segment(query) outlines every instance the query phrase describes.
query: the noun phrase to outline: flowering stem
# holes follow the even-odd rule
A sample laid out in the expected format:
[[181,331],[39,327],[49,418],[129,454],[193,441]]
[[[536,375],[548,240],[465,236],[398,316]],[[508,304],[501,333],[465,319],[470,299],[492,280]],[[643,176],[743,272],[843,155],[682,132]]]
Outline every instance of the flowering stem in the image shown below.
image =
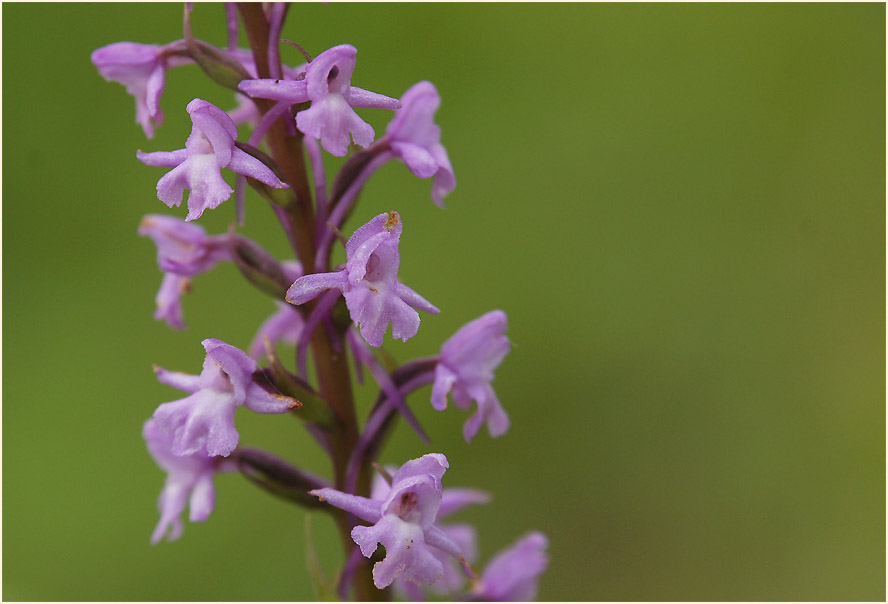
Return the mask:
[[[330,435],[330,450],[333,464],[334,482],[338,490],[345,487],[348,463],[358,437],[354,400],[346,354],[345,330],[337,331],[333,337],[324,329],[315,329],[311,339],[311,349],[314,357],[320,393],[335,414],[336,424]],[[285,228],[288,232],[299,260],[308,271],[315,266],[315,216],[303,152],[302,134],[297,131],[293,136],[289,135],[284,121],[278,118],[270,127],[266,138],[272,155],[293,193],[292,201],[284,209]],[[271,78],[268,53],[270,34],[268,22],[260,4],[238,3],[238,9],[243,20],[255,61],[258,77]],[[374,587],[367,563],[361,565],[364,572],[357,573],[354,584],[356,597],[361,600],[379,600],[387,595]],[[346,555],[350,554],[355,547],[350,533],[354,523],[347,513],[339,511],[334,515]],[[263,115],[274,107],[274,101],[254,99]],[[280,74],[279,57],[274,57],[277,61],[274,70]],[[310,316],[316,302],[305,307]],[[290,114],[286,113],[282,117],[289,120]]]
[[[294,197],[286,208],[288,220],[288,230],[292,233],[297,257],[304,266],[314,266],[314,221],[311,192],[309,187],[303,154],[301,135],[297,130],[295,136],[289,136],[283,120],[276,120],[269,129],[267,140],[272,154],[284,177],[294,193]],[[238,3],[238,9],[243,20],[253,54],[258,76],[262,78],[269,78],[270,74],[268,50],[269,26],[260,3]],[[253,99],[263,115],[274,107],[274,102],[262,99]],[[278,72],[280,68],[278,59]]]

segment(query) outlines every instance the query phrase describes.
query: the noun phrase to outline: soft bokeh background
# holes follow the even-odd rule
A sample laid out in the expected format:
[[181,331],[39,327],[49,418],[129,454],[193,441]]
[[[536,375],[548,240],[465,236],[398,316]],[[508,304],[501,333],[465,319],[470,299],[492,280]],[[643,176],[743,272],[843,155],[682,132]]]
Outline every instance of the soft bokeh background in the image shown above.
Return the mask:
[[[421,78],[435,82],[444,100],[438,116],[459,183],[444,212],[431,203],[428,186],[399,165],[388,165],[369,185],[348,231],[375,214],[394,207],[404,216],[402,280],[442,308],[408,344],[386,345],[400,359],[433,353],[458,326],[495,307],[508,311],[513,350],[497,374],[496,388],[513,422],[511,432],[495,441],[482,434],[469,446],[459,437],[464,413],[432,411],[424,390],[411,401],[439,450],[452,461],[445,484],[488,488],[494,503],[462,514],[479,527],[482,562],[529,529],[543,530],[551,538],[551,563],[539,596],[549,600],[885,600],[885,5],[312,5],[295,6],[283,34],[315,54],[342,41],[359,48],[355,85],[397,96]],[[184,104],[198,96],[229,108],[234,100],[191,66],[171,71],[162,104],[168,119],[152,142],[134,124],[133,102],[120,85],[105,82],[88,62],[91,50],[119,39],[161,44],[181,36],[181,4],[3,4],[3,597],[8,600],[312,600],[304,553],[305,514],[231,475],[218,477],[217,509],[207,524],[189,524],[181,541],[149,547],[163,475],[146,453],[139,429],[156,405],[179,396],[154,380],[151,363],[196,374],[204,356],[199,340],[213,336],[244,348],[273,305],[226,265],[198,279],[185,307],[188,331],[176,333],[150,318],[159,277],[152,243],[135,235],[143,213],[172,213],[153,194],[163,170],[141,166],[134,152],[180,148],[190,128]],[[238,413],[242,439],[325,474],[328,467],[294,419]],[[245,231],[282,256],[287,248],[267,207],[250,197]],[[198,37],[224,43],[224,12],[219,5],[197,5],[193,21]],[[335,573],[342,556],[330,522],[316,513],[313,525],[325,571]],[[428,451],[403,425],[381,458],[395,464]],[[234,218],[231,202],[201,220],[216,233]],[[380,133],[390,116],[363,110]],[[298,63],[296,50],[284,48],[285,60]]]

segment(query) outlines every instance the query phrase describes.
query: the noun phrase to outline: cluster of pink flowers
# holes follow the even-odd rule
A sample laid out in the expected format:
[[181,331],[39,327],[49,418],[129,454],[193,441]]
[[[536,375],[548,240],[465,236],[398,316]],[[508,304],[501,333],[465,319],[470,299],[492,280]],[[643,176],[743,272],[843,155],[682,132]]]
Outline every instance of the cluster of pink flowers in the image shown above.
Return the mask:
[[[441,346],[439,354],[389,369],[376,360],[372,349],[380,347],[390,326],[392,339],[406,341],[418,333],[422,313],[437,314],[439,309],[399,279],[402,215],[392,209],[379,214],[345,238],[339,234],[362,189],[379,166],[398,158],[416,177],[432,179],[431,198],[439,206],[457,183],[434,116],[441,102],[436,88],[428,81],[415,84],[398,99],[352,86],[358,50],[347,44],[337,45],[296,67],[281,65],[279,49],[287,4],[227,5],[229,45],[223,50],[191,36],[191,8],[186,9],[185,38],[163,46],[120,42],[96,50],[91,57],[101,76],[124,85],[136,102],[136,119],[150,139],[164,118],[160,106],[166,70],[195,62],[211,79],[241,94],[241,105],[228,112],[200,98],[186,103],[193,127],[182,149],[136,153],[143,164],[170,169],[157,182],[157,198],[172,209],[188,197],[185,219],[151,213],[142,220],[138,233],[154,239],[162,279],[155,316],[177,330],[185,328],[182,300],[193,278],[223,262],[233,262],[248,281],[274,300],[278,311],[262,323],[246,351],[216,339],[204,339],[205,358],[199,376],[154,367],[158,381],[187,393],[187,397],[159,405],[142,428],[148,451],[168,476],[158,503],[161,518],[150,540],[178,539],[184,530],[181,517],[188,504],[190,521],[206,521],[215,506],[214,476],[221,472],[239,472],[269,491],[308,508],[323,510],[343,520],[353,541],[337,587],[340,596],[367,597],[360,577],[381,544],[386,552],[371,569],[374,588],[395,590],[414,600],[433,594],[473,600],[529,600],[536,596],[538,578],[547,566],[547,538],[539,532],[529,533],[478,571],[476,533],[472,525],[441,522],[467,505],[487,503],[490,496],[482,490],[443,488],[442,479],[450,464],[442,453],[430,453],[396,467],[383,468],[374,462],[388,437],[393,418],[401,415],[424,440],[428,439],[406,402],[409,395],[431,384],[430,405],[443,412],[450,398],[459,409],[473,410],[462,431],[469,443],[484,424],[492,438],[506,434],[510,422],[492,387],[495,371],[509,351],[506,313],[495,309],[466,324]],[[263,452],[241,446],[235,420],[237,407],[264,414],[295,414],[331,458],[335,476],[330,482]],[[234,196],[240,224],[247,185],[274,210],[293,247],[294,259],[277,259],[232,227],[225,233],[211,236],[193,222]],[[358,423],[350,383],[352,370],[360,380],[366,368],[381,391],[363,426]],[[371,108],[395,112],[381,138],[354,110]],[[328,187],[321,150],[348,159]],[[295,364],[288,369],[277,355],[278,343],[295,348]],[[346,262],[336,268],[329,264],[335,242],[344,241]],[[244,26],[253,52],[236,48],[239,27]],[[240,141],[238,128],[251,123],[251,137]],[[234,186],[226,182],[224,169],[236,174]],[[307,371],[309,354],[313,358],[314,377]]]

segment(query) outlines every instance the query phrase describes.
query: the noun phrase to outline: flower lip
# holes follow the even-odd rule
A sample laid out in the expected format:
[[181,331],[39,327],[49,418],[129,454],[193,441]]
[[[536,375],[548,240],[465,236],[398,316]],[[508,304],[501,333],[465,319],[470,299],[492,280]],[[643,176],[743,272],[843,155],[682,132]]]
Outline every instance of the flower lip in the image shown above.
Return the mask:
[[180,517],[187,503],[190,508],[189,520],[194,521],[206,521],[214,507],[215,492],[212,480],[215,473],[226,470],[219,460],[208,456],[205,449],[197,451],[193,454],[182,456],[173,454],[173,437],[159,426],[154,418],[144,422],[142,434],[150,454],[160,468],[167,472],[167,480],[158,502],[161,517],[151,537],[151,543],[155,544],[165,537],[171,541],[178,539],[183,531],[183,525]]

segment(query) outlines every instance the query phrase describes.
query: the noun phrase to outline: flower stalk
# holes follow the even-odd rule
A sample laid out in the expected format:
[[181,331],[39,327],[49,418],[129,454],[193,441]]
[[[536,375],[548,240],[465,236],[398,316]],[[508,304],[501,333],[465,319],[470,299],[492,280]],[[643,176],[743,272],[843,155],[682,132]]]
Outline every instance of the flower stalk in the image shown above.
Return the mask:
[[[161,47],[123,41],[94,51],[91,59],[105,79],[120,82],[136,100],[136,117],[149,139],[163,119],[160,103],[166,70],[194,61],[213,81],[242,95],[237,108],[227,112],[200,98],[186,104],[193,126],[183,149],[136,153],[143,164],[170,169],[157,183],[157,197],[172,209],[187,199],[186,220],[164,215],[146,215],[138,231],[156,242],[158,266],[164,274],[154,316],[176,329],[185,329],[184,304],[192,280],[222,262],[233,262],[254,291],[267,295],[278,309],[261,324],[247,351],[213,338],[204,340],[204,365],[198,375],[155,367],[156,379],[187,394],[183,398],[159,405],[142,429],[149,452],[168,477],[160,500],[161,518],[150,540],[179,539],[184,529],[181,517],[187,505],[191,522],[208,520],[215,503],[214,479],[217,475],[235,471],[258,488],[307,510],[321,510],[334,518],[345,553],[336,593],[362,600],[389,600],[395,593],[416,601],[430,594],[467,599],[523,599],[535,596],[538,578],[547,564],[545,536],[532,533],[495,558],[485,572],[475,572],[477,546],[474,526],[440,522],[468,505],[488,503],[490,495],[478,489],[443,488],[443,477],[450,464],[442,453],[430,453],[395,467],[377,463],[400,416],[426,446],[435,435],[421,426],[410,405],[425,386],[432,385],[429,402],[434,409],[477,407],[462,431],[468,443],[485,423],[492,438],[506,433],[510,422],[492,387],[494,372],[509,351],[505,312],[491,311],[463,326],[433,355],[398,365],[382,347],[388,334],[402,342],[417,335],[423,316],[435,316],[440,310],[400,280],[403,215],[388,208],[346,236],[341,233],[374,173],[388,161],[402,161],[415,177],[432,179],[431,199],[438,206],[457,184],[434,117],[441,99],[431,82],[419,82],[397,99],[352,85],[358,49],[343,43],[311,56],[296,44],[308,62],[297,68],[282,64],[279,50],[289,5],[241,3],[225,6],[228,47],[221,49],[193,37],[190,4],[185,9],[184,38]],[[239,407],[266,415],[295,415],[331,461],[330,478],[318,476],[264,450],[243,445],[235,425]],[[294,259],[279,259],[237,231],[244,221],[247,183],[274,211],[290,244]],[[209,235],[193,221],[227,201],[235,193],[235,221],[225,234]],[[355,404],[352,376],[362,383],[366,374],[379,388],[377,400],[361,420]],[[374,109],[394,112],[385,134],[374,142],[375,132],[354,110]],[[323,153],[348,157],[328,188]],[[307,549],[318,593],[333,593],[319,569],[312,545]],[[344,247],[346,263],[331,267],[331,254],[337,242]],[[280,346],[294,346],[293,365],[289,369],[277,353]],[[237,49],[239,25],[243,25],[251,50]],[[224,180],[227,173],[235,173],[235,189]],[[244,129],[253,129],[246,142],[239,140]]]
[[[334,484],[344,488],[349,457],[357,439],[357,425],[351,381],[345,356],[341,352],[344,348],[344,333],[339,334],[337,347],[326,330],[316,330],[311,339],[311,346],[316,365],[320,395],[329,405],[336,419],[330,434]],[[286,218],[287,231],[292,234],[294,250],[303,266],[314,266],[314,220],[311,190],[309,186],[300,133],[289,136],[282,116],[271,125],[266,138],[273,157],[284,173],[284,179],[295,193],[283,211]],[[269,68],[269,25],[260,3],[237,3],[244,23],[259,77],[270,78],[273,71],[280,74],[281,68],[278,54],[274,58],[278,63]],[[347,551],[351,549],[349,518],[342,514],[337,514],[337,522]],[[274,103],[256,98],[256,103],[263,115],[273,108]],[[366,599],[370,594],[365,593],[361,599]]]

